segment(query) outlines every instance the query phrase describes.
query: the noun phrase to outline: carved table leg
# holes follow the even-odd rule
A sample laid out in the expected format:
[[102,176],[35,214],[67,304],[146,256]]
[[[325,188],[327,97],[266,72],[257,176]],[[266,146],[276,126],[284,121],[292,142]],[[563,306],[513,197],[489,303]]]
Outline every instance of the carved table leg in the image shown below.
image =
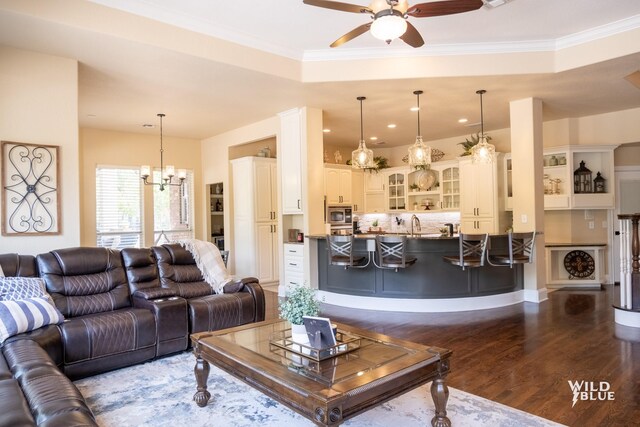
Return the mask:
[[449,391],[445,381],[446,374],[448,370],[448,361],[442,361],[439,367],[440,373],[439,377],[432,381],[431,392],[435,407],[435,416],[431,421],[431,425],[434,427],[451,427],[451,422],[447,416],[446,406],[449,395]]
[[196,364],[194,369],[197,385],[197,391],[194,396],[193,399],[200,408],[206,406],[211,396],[207,389],[207,381],[210,370],[210,366],[208,362],[202,358],[198,350],[194,350],[196,357]]

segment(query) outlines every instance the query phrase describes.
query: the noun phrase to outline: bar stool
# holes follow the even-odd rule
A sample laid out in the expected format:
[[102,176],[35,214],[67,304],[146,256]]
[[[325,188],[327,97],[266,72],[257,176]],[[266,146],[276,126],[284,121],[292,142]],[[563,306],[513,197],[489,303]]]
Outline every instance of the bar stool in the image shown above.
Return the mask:
[[362,264],[365,258],[364,256],[360,256],[354,257],[353,252],[353,235],[327,235],[327,244],[329,265],[343,266],[345,269],[350,268],[364,268],[368,266],[369,262]]
[[521,264],[532,263],[533,261],[535,242],[535,230],[534,232],[518,233],[508,232],[508,254],[499,254],[493,255],[489,254],[487,260],[490,265],[495,266],[508,266],[512,268],[514,264]]
[[459,233],[459,254],[456,256],[444,256],[442,260],[453,265],[460,266],[463,270],[467,267],[479,267],[484,266],[487,256],[487,251],[489,243],[489,234],[467,234]]
[[414,257],[406,255],[406,246],[407,236],[390,236],[376,235],[376,251],[378,255],[379,266],[376,262],[374,257],[374,265],[379,268],[384,269],[394,269],[397,273],[400,268],[405,268],[415,263],[418,260]]

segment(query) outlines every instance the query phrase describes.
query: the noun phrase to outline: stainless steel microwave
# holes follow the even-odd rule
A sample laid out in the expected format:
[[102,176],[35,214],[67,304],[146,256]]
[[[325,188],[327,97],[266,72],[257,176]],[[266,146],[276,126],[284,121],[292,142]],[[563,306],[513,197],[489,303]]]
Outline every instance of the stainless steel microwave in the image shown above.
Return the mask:
[[328,206],[327,211],[327,222],[333,226],[340,225],[346,225],[351,226],[352,222],[352,206]]

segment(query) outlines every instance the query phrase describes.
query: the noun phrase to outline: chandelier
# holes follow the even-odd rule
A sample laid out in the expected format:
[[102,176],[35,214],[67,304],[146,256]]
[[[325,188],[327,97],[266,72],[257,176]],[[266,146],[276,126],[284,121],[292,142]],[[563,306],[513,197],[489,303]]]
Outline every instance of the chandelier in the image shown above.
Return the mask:
[[375,167],[373,157],[373,151],[367,148],[364,138],[363,129],[363,112],[362,108],[363,102],[366,98],[362,96],[356,98],[360,103],[360,139],[358,148],[352,152],[352,167],[359,169],[370,169]]
[[162,121],[165,114],[161,113],[156,114],[160,119],[160,178],[159,182],[148,181],[151,171],[151,166],[147,165],[142,165],[140,170],[141,178],[145,185],[158,185],[160,191],[164,191],[165,187],[170,186],[182,186],[186,177],[186,170],[182,169],[178,169],[178,176],[179,182],[174,183],[172,181],[175,174],[175,169],[173,165],[168,165],[164,169],[163,162],[163,132]]
[[418,122],[416,140],[413,146],[408,149],[409,154],[408,157],[409,166],[418,169],[428,169],[431,164],[431,148],[423,142],[420,129],[420,106],[419,97],[424,91],[418,90],[413,92],[417,98],[417,124]]
[[486,93],[486,90],[479,90],[475,92],[480,95],[481,124],[481,130],[479,138],[479,143],[474,146],[471,150],[473,163],[492,163],[495,155],[495,146],[488,143],[487,138],[484,132],[483,105],[482,98],[483,100],[483,94]]

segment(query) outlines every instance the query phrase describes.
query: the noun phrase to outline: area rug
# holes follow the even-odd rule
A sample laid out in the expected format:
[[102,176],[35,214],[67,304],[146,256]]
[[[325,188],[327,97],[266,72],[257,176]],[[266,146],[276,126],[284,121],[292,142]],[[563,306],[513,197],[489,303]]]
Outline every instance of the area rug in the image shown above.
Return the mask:
[[[84,396],[95,415],[100,426],[106,427],[117,426],[190,426],[240,427],[244,426],[283,427],[313,426],[313,423],[226,373],[212,366],[208,381],[208,389],[213,396],[207,407],[199,408],[192,400],[196,387],[193,371],[195,359],[192,353],[186,352],[174,356],[76,381],[76,385]],[[450,387],[450,395],[447,407],[448,415],[454,427],[463,426],[544,427],[561,425],[550,421],[479,397]],[[420,426],[430,425],[430,421],[434,414],[434,407],[427,384],[344,422],[343,426],[357,427]]]

